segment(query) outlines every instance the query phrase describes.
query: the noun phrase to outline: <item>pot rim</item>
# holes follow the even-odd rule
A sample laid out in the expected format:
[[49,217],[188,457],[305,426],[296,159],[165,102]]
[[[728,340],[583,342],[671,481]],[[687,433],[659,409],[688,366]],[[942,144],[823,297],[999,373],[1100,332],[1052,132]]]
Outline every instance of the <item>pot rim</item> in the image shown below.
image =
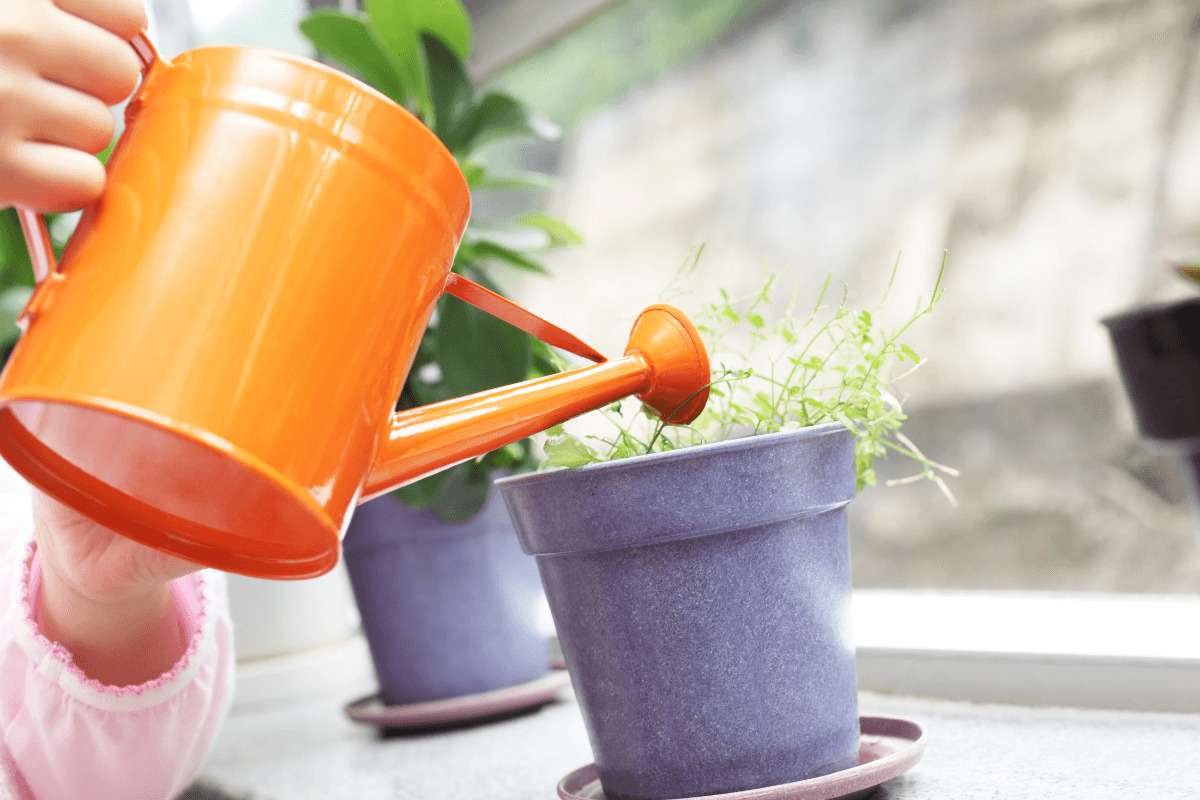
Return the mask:
[[493,483],[496,487],[519,486],[560,479],[562,475],[577,473],[618,472],[624,469],[634,469],[661,461],[677,460],[681,461],[703,457],[728,450],[767,447],[782,439],[791,438],[808,439],[850,430],[840,422],[832,421],[799,428],[754,435],[708,443],[672,450],[598,463],[592,463],[579,467],[553,467],[543,470],[498,479]]
[[[159,63],[168,69],[192,69],[197,64],[234,58],[263,63],[272,61],[295,70],[319,74],[325,79],[367,98],[390,118],[390,124],[370,126],[374,138],[379,139],[379,130],[405,130],[429,147],[432,157],[441,162],[439,168],[453,185],[449,192],[440,191],[428,175],[423,177],[432,193],[442,204],[451,229],[456,227],[459,218],[465,223],[472,210],[472,197],[467,180],[454,155],[431,129],[411,111],[364,80],[316,59],[258,45],[212,44],[188,49],[170,58],[160,56]],[[348,138],[334,127],[321,126],[345,147],[366,148],[365,143]],[[281,91],[265,84],[261,87],[269,91]],[[381,147],[389,144],[381,141]],[[139,91],[133,98],[138,99]]]
[[1111,330],[1119,330],[1129,325],[1137,323],[1162,314],[1174,312],[1182,308],[1194,306],[1200,306],[1200,298],[1192,297],[1160,302],[1142,306],[1117,313],[1101,318],[1100,322]]
[[[604,552],[707,537],[829,513],[845,506],[856,496],[854,434],[838,421],[569,469],[564,468],[497,481],[525,552],[538,557]],[[788,465],[774,462],[782,457]]]

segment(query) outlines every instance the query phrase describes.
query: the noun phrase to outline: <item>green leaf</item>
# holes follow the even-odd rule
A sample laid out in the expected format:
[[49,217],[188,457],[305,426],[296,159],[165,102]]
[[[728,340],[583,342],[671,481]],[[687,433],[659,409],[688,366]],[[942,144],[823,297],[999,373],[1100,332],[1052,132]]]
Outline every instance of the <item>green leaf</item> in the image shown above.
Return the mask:
[[483,97],[472,113],[470,120],[458,131],[455,144],[459,151],[465,153],[471,152],[496,139],[527,136],[545,139],[556,139],[562,132],[547,120],[532,112],[520,102],[510,96],[499,93],[489,93]]
[[564,221],[554,216],[544,213],[529,213],[518,218],[518,223],[543,230],[549,237],[549,248],[556,248],[568,246],[581,246],[585,243],[582,236]]
[[531,344],[526,333],[456,298],[446,298],[438,324],[436,360],[442,371],[442,383],[448,396],[456,397],[522,381],[528,373],[531,361]]
[[467,182],[469,188],[473,189],[480,188],[483,183],[487,178],[487,171],[484,166],[473,162],[465,161],[460,161],[460,168]]
[[[462,272],[463,265],[473,265],[477,264],[478,260],[473,244],[464,237],[460,244],[455,256],[453,267],[455,271]],[[468,227],[468,233],[471,228]]]
[[26,305],[32,293],[32,288],[25,286],[14,286],[0,292],[0,350],[7,348],[16,342],[20,336],[20,330],[16,324],[17,319]]
[[410,89],[425,120],[431,127],[435,123],[423,47],[420,40],[421,33],[429,33],[441,40],[461,60],[465,61],[470,55],[472,35],[470,20],[465,9],[458,0],[365,0],[370,25],[380,40],[395,58],[405,82]]
[[526,188],[530,190],[550,190],[558,185],[558,179],[551,175],[543,175],[539,173],[511,173],[507,175],[493,175],[479,165],[468,161],[461,164],[463,175],[467,175],[467,185],[473,188]]
[[488,498],[491,488],[487,470],[472,461],[451,468],[447,471],[438,496],[430,508],[438,518],[445,522],[463,522],[477,515],[482,509]]
[[601,460],[588,446],[570,434],[562,433],[556,436],[549,437],[545,443],[544,448],[547,458],[544,462],[546,466],[577,467]]
[[481,463],[487,462],[489,473],[491,468],[510,469],[517,467],[525,460],[528,454],[530,440],[526,439],[506,445],[487,454]]
[[318,50],[334,59],[360,75],[370,85],[402,105],[406,104],[413,93],[400,66],[372,29],[365,18],[329,10],[315,11],[299,23],[300,30]]
[[392,492],[393,496],[410,507],[430,510],[443,522],[463,522],[477,515],[487,500],[490,487],[489,476],[490,470],[476,460],[454,466]]
[[424,50],[428,72],[430,96],[434,111],[433,126],[435,133],[451,153],[458,155],[461,149],[460,143],[461,131],[469,127],[474,109],[474,86],[463,64],[444,42],[432,35],[422,34],[421,40]]
[[549,270],[539,262],[517,251],[499,244],[493,241],[483,239],[472,242],[470,246],[476,258],[498,260],[520,269],[544,275],[549,275]]
[[471,280],[488,289],[499,294],[504,294],[500,287],[496,282],[480,264],[475,262],[469,262],[461,265],[460,273]]
[[20,285],[32,287],[34,283],[32,267],[15,208],[0,210],[0,289]]
[[437,500],[442,485],[447,477],[448,471],[442,471],[395,490],[391,493],[402,502],[411,507],[421,509],[429,507]]
[[536,378],[559,373],[567,368],[567,364],[554,348],[542,341],[531,337],[531,364],[528,378]]
[[113,139],[106,148],[96,155],[97,159],[106,166],[119,140],[119,136],[114,135]]
[[17,342],[20,337],[21,333],[16,321],[27,303],[33,291],[27,287],[17,286],[0,292],[0,351],[6,350]]

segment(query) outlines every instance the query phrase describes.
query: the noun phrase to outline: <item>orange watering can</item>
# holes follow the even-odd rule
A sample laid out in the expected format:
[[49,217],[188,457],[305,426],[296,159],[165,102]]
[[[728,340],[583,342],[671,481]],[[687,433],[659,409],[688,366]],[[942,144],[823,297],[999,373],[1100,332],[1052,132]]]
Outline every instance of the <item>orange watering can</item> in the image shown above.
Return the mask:
[[[195,563],[259,577],[300,578],[321,575],[336,564],[340,540],[355,504],[633,393],[672,422],[689,422],[704,408],[709,378],[708,358],[694,326],[677,309],[654,305],[638,317],[624,358],[607,361],[577,339],[450,270],[471,209],[468,187],[454,159],[426,127],[396,103],[348,76],[311,61],[256,48],[205,47],[164,62],[143,36],[132,42],[146,67],[141,89],[127,109],[127,126],[110,160],[105,194],[85,211],[57,266],[42,219],[25,209],[20,214],[39,282],[21,320],[25,331],[0,378],[0,454],[33,484],[107,528]],[[447,291],[551,343],[601,363],[401,413],[392,412],[436,302]]]

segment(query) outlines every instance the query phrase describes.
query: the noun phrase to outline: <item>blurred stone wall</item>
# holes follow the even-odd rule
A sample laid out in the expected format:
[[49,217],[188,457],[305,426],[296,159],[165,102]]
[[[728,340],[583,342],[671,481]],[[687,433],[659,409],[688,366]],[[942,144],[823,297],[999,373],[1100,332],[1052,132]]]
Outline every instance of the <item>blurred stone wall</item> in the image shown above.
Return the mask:
[[[765,5],[691,59],[587,117],[565,141],[551,208],[583,231],[589,246],[553,257],[554,280],[531,278],[517,286],[517,298],[608,352],[619,352],[635,310],[656,300],[690,245],[708,245],[695,279],[699,288],[756,289],[764,260],[816,287],[828,272],[848,283],[864,304],[877,295],[901,252],[898,314],[929,289],[944,251],[949,252],[948,291],[942,304],[909,340],[930,362],[906,382],[911,436],[932,455],[960,468],[957,510],[925,484],[872,490],[854,503],[855,579],[862,585],[1200,592],[1200,552],[1176,468],[1168,455],[1138,443],[1100,319],[1120,309],[1189,292],[1167,269],[1168,259],[1200,254],[1200,74],[1196,5],[1178,0],[995,0],[991,2],[816,0]],[[507,82],[536,105],[537,80],[527,72]]]

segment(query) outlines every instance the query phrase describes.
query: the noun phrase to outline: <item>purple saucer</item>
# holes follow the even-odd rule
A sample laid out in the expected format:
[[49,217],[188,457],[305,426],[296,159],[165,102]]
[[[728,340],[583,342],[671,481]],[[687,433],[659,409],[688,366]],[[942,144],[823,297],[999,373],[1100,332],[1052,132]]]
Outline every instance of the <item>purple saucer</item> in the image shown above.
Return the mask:
[[561,689],[570,683],[569,673],[561,669],[554,669],[547,674],[534,680],[514,686],[483,693],[403,705],[385,705],[376,694],[350,703],[345,709],[348,716],[358,722],[380,726],[390,730],[417,729],[471,721],[537,707],[554,700]]
[[[860,740],[859,765],[845,770],[805,780],[768,787],[692,798],[687,800],[843,800],[855,800],[865,797],[881,784],[906,772],[920,760],[926,745],[926,737],[920,726],[913,722],[899,718],[864,716],[860,718]],[[557,788],[559,800],[605,800],[595,763],[574,771],[561,780]]]

